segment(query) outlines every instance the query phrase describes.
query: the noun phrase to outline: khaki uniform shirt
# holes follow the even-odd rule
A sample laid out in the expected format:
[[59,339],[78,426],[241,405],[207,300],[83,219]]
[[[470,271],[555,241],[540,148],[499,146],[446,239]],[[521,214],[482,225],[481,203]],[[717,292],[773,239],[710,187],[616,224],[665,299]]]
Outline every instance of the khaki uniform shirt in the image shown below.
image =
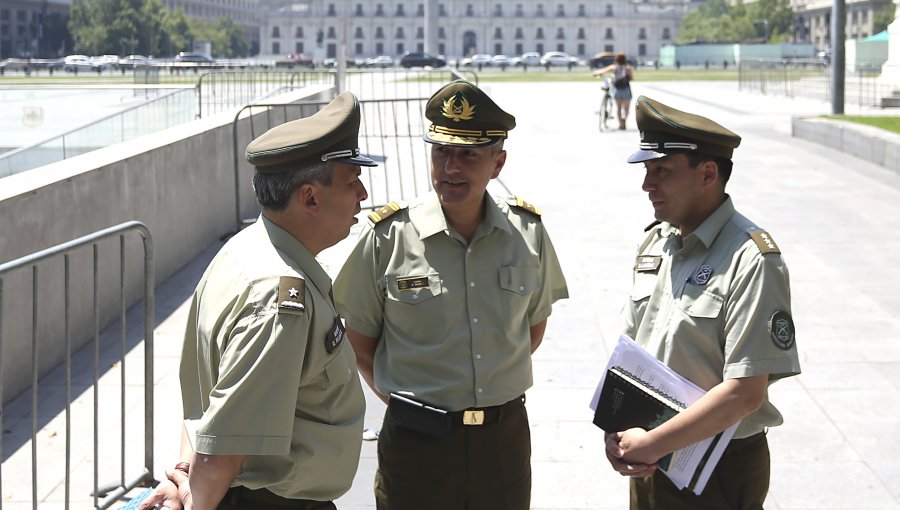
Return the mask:
[[[790,294],[788,270],[774,243],[766,236],[775,252],[764,253],[750,233],[763,232],[735,209],[729,197],[696,231],[682,239],[676,227],[664,222],[653,226],[640,249],[636,262],[631,297],[625,308],[626,334],[667,365],[702,388],[707,390],[727,379],[768,375],[770,382],[801,372],[790,317]],[[744,417],[734,438],[746,437],[782,423],[782,417],[767,397],[760,409]],[[769,326],[776,312],[780,312],[780,325]]]
[[374,384],[380,393],[410,391],[420,399],[450,411],[503,404],[523,394],[532,384],[530,326],[543,322],[551,313],[551,304],[569,294],[554,248],[538,216],[521,208],[495,202],[489,194],[485,195],[486,213],[470,244],[448,225],[436,194],[432,192],[365,231],[335,281],[335,300],[350,329],[378,340],[374,362]]
[[218,455],[248,455],[233,485],[242,485],[251,489],[266,488],[282,497],[325,501],[339,497],[349,489],[358,465],[365,402],[355,365],[355,357],[331,300],[331,280],[315,259],[293,236],[262,216],[257,222],[232,238],[215,257],[199,283],[193,296],[182,355],[180,373],[186,429],[192,446],[198,453]]

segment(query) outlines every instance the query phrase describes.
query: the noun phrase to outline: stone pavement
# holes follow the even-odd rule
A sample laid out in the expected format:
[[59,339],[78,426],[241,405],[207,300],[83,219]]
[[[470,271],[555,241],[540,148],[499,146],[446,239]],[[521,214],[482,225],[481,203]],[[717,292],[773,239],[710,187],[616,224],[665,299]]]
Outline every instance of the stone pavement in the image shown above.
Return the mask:
[[[831,105],[817,101],[771,97],[739,92],[734,82],[632,83],[633,89],[677,108],[709,116],[743,136],[728,189],[738,209],[773,234],[791,270],[795,322],[803,374],[774,384],[769,395],[785,417],[785,424],[768,432],[772,456],[772,483],[766,509],[900,509],[900,317],[900,273],[895,266],[900,245],[900,175],[826,147],[790,137],[790,115],[828,113]],[[592,425],[588,403],[620,328],[618,313],[627,294],[635,247],[653,216],[645,193],[641,192],[642,168],[623,163],[639,140],[631,117],[626,131],[598,132],[599,86],[591,83],[505,84],[484,84],[496,101],[516,116],[518,125],[507,142],[509,157],[500,179],[515,193],[540,206],[568,278],[571,298],[555,305],[543,344],[534,356],[534,387],[527,393],[533,445],[533,509],[627,509],[627,481],[609,469],[602,450],[602,433]],[[156,476],[176,460],[180,417],[177,368],[187,300],[207,261],[219,247],[215,244],[157,290],[158,309],[174,311],[159,318],[156,334]],[[376,465],[375,443],[366,441],[353,489],[337,502],[342,510],[373,509],[372,482]],[[319,256],[332,274],[338,270],[354,236]],[[368,393],[367,427],[378,427],[385,407]],[[4,508],[13,501],[4,482]],[[128,355],[140,360],[140,347]],[[140,362],[129,359],[129,366],[137,370]]]

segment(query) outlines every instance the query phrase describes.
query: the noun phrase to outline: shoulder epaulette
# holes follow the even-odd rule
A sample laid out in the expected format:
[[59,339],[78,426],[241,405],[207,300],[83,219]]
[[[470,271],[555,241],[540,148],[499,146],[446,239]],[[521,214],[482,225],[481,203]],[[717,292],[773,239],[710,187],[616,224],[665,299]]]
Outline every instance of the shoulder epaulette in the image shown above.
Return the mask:
[[515,196],[510,198],[507,202],[510,206],[516,207],[527,211],[539,218],[542,214],[541,209],[525,201],[517,196]]
[[765,230],[758,230],[749,232],[750,237],[753,239],[762,254],[772,253],[781,254],[780,249],[770,235]]
[[395,202],[390,202],[382,207],[374,211],[368,215],[369,220],[376,224],[388,218],[400,210],[401,210],[401,206]]
[[656,220],[643,229],[645,230],[643,231],[647,232],[651,230],[654,227],[662,223],[660,220]]

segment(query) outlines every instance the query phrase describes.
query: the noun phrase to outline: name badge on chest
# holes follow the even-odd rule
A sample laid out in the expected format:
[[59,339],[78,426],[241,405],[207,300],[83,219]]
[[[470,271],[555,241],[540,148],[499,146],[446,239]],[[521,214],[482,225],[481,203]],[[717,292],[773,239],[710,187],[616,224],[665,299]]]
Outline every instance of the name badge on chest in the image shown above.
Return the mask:
[[337,316],[332,327],[326,335],[325,340],[325,345],[326,351],[331,355],[343,341],[346,335],[345,332],[345,327],[340,316]]
[[637,257],[634,266],[634,270],[638,272],[653,272],[658,270],[661,264],[662,258],[661,256],[655,256],[643,255]]

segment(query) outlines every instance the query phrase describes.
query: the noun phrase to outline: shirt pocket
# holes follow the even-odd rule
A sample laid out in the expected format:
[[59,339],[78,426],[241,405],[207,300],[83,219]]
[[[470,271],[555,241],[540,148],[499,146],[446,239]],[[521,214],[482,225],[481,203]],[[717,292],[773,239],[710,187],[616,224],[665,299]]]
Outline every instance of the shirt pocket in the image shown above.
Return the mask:
[[439,296],[442,292],[440,274],[434,273],[423,275],[387,275],[387,297],[392,300],[411,305],[416,305],[427,302],[433,298]]
[[713,319],[718,317],[724,303],[724,298],[705,287],[696,285],[689,284],[685,286],[679,305],[683,312],[691,317]]
[[637,272],[635,274],[630,296],[631,300],[636,303],[639,303],[648,299],[653,292],[657,284],[658,276],[656,273]]
[[353,371],[356,370],[355,357],[351,352],[345,350],[351,348],[346,345],[349,342],[346,336],[344,340],[338,348],[338,352],[334,355],[332,359],[328,360],[325,366],[325,372],[329,386],[338,386],[343,385],[350,381]]
[[524,267],[508,266],[499,268],[499,273],[500,287],[505,290],[521,296],[529,295],[539,287],[539,273],[537,267]]

